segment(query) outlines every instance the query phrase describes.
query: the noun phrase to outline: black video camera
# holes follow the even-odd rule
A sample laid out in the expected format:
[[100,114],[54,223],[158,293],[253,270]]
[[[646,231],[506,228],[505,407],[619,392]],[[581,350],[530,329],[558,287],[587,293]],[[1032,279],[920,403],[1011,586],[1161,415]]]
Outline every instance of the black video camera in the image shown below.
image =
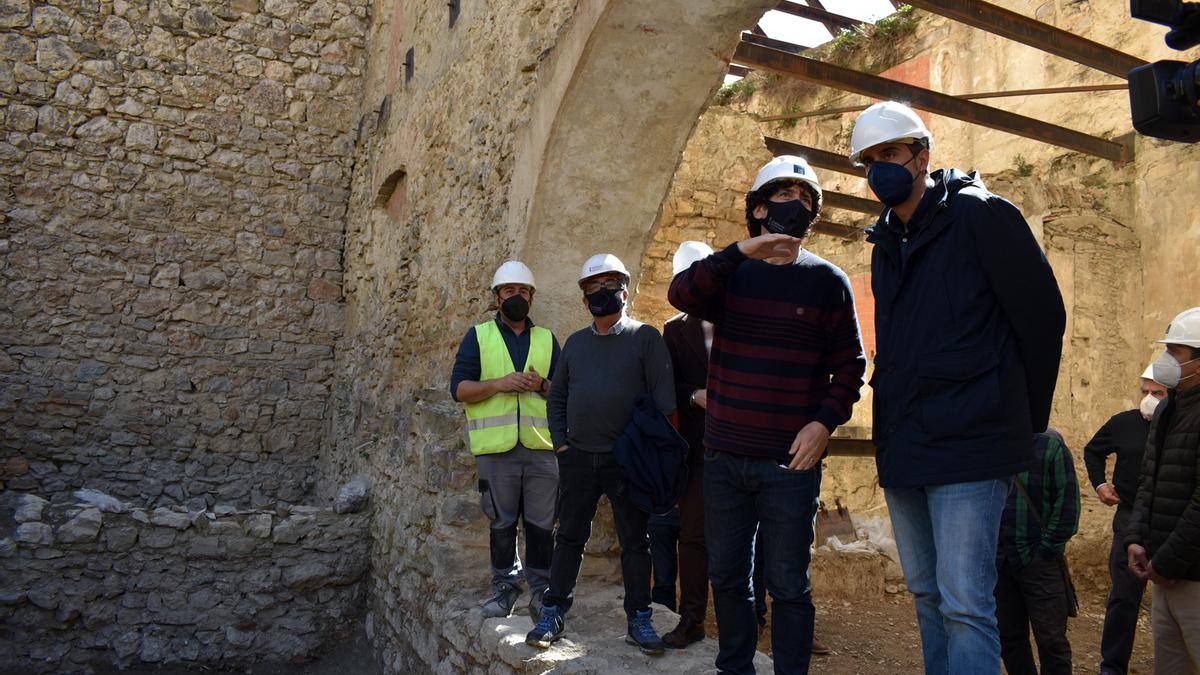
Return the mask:
[[[1189,63],[1163,60],[1130,70],[1127,76],[1133,125],[1139,133],[1157,138],[1191,143],[1200,141],[1200,60]],[[1180,0],[1131,0],[1131,14],[1133,18],[1168,26],[1172,29],[1165,37],[1166,44],[1174,50],[1185,50],[1200,44],[1200,2],[1184,2]]]

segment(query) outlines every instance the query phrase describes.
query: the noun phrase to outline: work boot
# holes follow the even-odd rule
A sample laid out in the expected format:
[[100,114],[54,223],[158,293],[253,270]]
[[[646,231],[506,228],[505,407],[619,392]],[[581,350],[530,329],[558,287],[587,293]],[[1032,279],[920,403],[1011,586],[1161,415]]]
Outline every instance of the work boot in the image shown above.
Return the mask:
[[546,605],[541,608],[540,615],[536,624],[526,637],[526,644],[535,647],[543,649],[549,648],[553,642],[561,638],[565,628],[565,623],[558,607],[553,605]]
[[651,623],[652,609],[635,611],[635,616],[628,621],[628,630],[625,641],[629,644],[638,646],[643,653],[653,655],[662,654],[665,650],[664,644],[655,631]]
[[499,582],[493,586],[495,595],[482,606],[482,613],[484,618],[509,617],[517,600],[522,591],[518,586],[507,582]]
[[814,635],[812,642],[811,653],[818,655],[825,655],[831,653],[831,649],[822,641]]
[[674,649],[684,649],[689,645],[702,640],[706,637],[704,626],[686,617],[682,617],[674,629],[662,636],[662,641],[665,645]]
[[528,603],[528,612],[532,622],[536,625],[540,617],[545,589],[541,589],[531,592],[531,597]]

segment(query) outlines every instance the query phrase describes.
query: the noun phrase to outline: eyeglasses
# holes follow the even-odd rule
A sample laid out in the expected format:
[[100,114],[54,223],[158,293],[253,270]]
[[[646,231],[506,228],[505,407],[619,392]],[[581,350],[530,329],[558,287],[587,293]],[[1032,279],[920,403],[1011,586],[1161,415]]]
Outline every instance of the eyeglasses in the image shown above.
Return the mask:
[[585,294],[590,294],[595,293],[603,289],[613,291],[625,289],[625,285],[620,279],[611,279],[607,280],[596,280],[587,282],[581,285]]

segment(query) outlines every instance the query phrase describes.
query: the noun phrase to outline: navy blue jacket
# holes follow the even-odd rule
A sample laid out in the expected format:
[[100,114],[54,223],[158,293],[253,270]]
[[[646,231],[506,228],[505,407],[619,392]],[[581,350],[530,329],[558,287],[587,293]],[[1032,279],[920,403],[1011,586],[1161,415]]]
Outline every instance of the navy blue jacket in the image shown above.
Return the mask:
[[654,514],[665,513],[675,506],[687,483],[687,466],[688,444],[676,430],[669,419],[659,409],[653,396],[647,392],[636,395],[632,418],[613,445],[614,458],[620,467],[624,483],[624,495],[639,509]]
[[1027,469],[1032,461],[1030,436],[1047,428],[1065,329],[1065,308],[1054,274],[1023,216],[1012,203],[987,191],[976,173],[967,174],[951,169],[932,172],[927,204],[906,233],[889,224],[890,209],[867,232],[872,245],[872,286],[875,299],[877,351],[871,385],[874,390],[873,425],[880,485],[889,488],[957,483],[1005,477]]

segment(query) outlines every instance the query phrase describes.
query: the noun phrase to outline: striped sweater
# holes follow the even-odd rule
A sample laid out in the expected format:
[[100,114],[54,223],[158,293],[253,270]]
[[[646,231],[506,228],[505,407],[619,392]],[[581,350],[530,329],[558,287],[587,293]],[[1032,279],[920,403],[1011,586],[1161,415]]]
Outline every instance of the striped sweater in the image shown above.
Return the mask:
[[705,447],[730,453],[771,458],[784,463],[790,460],[788,451],[798,431],[811,421],[819,421],[831,432],[850,418],[852,405],[859,399],[866,365],[849,280],[838,267],[805,250],[792,264],[776,265],[746,258],[734,244],[696,263],[673,279],[668,298],[677,309],[715,324],[707,385]]

